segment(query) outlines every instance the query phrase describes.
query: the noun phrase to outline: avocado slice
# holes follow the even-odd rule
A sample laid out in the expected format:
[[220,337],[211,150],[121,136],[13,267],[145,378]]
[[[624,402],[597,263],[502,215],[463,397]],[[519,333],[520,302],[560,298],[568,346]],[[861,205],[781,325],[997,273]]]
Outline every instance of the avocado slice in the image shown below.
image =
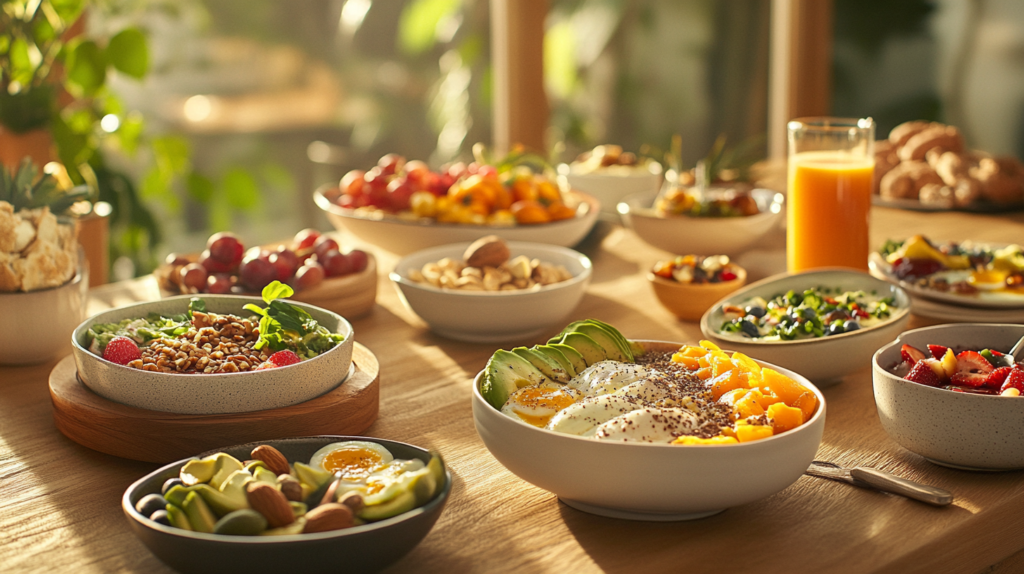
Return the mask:
[[191,492],[185,499],[183,509],[188,518],[189,523],[193,531],[208,533],[212,533],[216,524],[217,520],[213,512],[202,498],[198,492]]
[[492,356],[485,368],[485,372],[480,383],[480,392],[484,399],[495,408],[500,410],[512,392],[523,386],[551,381],[529,361],[510,351],[499,349]]
[[[594,319],[588,319],[584,322],[601,327],[618,342],[620,350],[631,355],[635,361],[635,356],[640,356],[644,354],[643,348],[639,344],[635,344],[627,339],[614,327],[601,321]],[[635,352],[637,348],[641,352]]]
[[572,332],[564,335],[559,343],[567,345],[575,349],[578,353],[582,355],[588,366],[601,361],[609,359],[603,347],[588,336],[582,333]]
[[166,510],[168,514],[168,518],[171,525],[184,530],[192,530],[192,529],[187,516],[183,510],[179,506],[169,503],[166,505]]
[[608,359],[623,362],[633,362],[632,356],[622,351],[615,339],[611,336],[602,328],[592,324],[584,324],[578,326],[574,332],[584,334],[593,340],[604,349]]
[[570,362],[576,374],[578,374],[584,370],[588,366],[586,361],[579,351],[572,347],[561,343],[550,343],[547,346],[560,351],[565,358]]
[[193,491],[195,487],[189,487],[181,485],[175,485],[164,494],[165,499],[171,504],[176,506],[179,508],[183,507],[185,499],[189,493]]
[[406,490],[391,500],[380,504],[364,507],[357,515],[365,521],[379,521],[409,511],[416,507],[417,500],[416,496],[412,490]]
[[560,350],[548,345],[537,345],[531,348],[531,350],[539,352],[556,361],[566,372],[570,379],[576,376],[576,371],[573,364]]
[[571,378],[563,367],[555,360],[540,352],[524,347],[517,347],[511,351],[527,360],[547,377],[559,383],[566,383]]

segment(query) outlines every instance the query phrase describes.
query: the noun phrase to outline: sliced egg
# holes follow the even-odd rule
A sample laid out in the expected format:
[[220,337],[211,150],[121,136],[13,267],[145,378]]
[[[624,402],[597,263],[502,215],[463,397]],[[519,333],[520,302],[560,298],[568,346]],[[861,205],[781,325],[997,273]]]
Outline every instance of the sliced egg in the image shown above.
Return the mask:
[[331,473],[340,472],[345,480],[362,480],[392,462],[393,456],[388,450],[379,444],[366,441],[346,441],[329,444],[317,451],[310,460],[310,466],[323,469]]
[[1005,271],[997,270],[975,270],[970,275],[967,280],[969,284],[980,290],[988,291],[992,291],[1004,288],[1006,285],[1006,279],[1008,275]]
[[568,385],[580,391],[586,396],[598,396],[612,393],[631,383],[644,379],[650,374],[650,370],[643,366],[615,361],[601,361],[590,365],[570,381]]
[[540,385],[533,385],[521,388],[513,392],[502,409],[502,413],[532,425],[540,427],[544,427],[555,414],[576,402],[580,395],[575,389],[554,383],[547,383]]
[[597,397],[588,397],[567,407],[552,417],[546,428],[551,431],[582,436],[591,436],[599,425],[609,420],[639,408],[639,405],[624,397],[616,395],[606,395]]
[[609,420],[597,427],[594,436],[597,440],[627,442],[668,443],[680,435],[696,430],[699,426],[699,419],[694,413],[686,409],[672,408],[667,409],[651,408],[642,408]]

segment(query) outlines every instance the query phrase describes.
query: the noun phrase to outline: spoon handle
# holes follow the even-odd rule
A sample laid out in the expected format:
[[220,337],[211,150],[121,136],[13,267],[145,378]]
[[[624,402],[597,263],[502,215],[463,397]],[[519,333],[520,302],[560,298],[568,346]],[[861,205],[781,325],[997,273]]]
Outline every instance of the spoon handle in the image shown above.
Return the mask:
[[944,506],[950,504],[953,500],[953,494],[947,490],[922,484],[901,478],[889,473],[875,469],[863,467],[857,467],[850,470],[852,477],[867,483],[876,489],[900,495],[936,506]]

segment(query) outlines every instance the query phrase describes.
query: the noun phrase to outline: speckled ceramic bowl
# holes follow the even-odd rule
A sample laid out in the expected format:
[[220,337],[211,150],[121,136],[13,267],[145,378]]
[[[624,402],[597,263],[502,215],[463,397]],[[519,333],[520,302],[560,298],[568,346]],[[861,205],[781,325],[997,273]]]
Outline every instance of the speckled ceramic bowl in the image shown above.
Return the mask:
[[[72,335],[73,350],[80,380],[93,391],[107,399],[143,409],[184,414],[218,414],[247,412],[278,408],[299,403],[317,397],[339,385],[350,373],[354,336],[352,326],[340,315],[306,304],[291,302],[305,310],[325,328],[345,336],[344,342],[317,357],[289,366],[250,372],[205,374],[176,374],[145,371],[111,363],[92,353],[85,346],[87,330],[94,324],[118,322],[127,318],[143,317],[152,312],[167,315],[184,313],[192,296],[187,295],[121,307],[95,315],[80,325]],[[210,312],[251,316],[243,307],[248,303],[266,306],[260,298],[226,295],[202,295]]]
[[[452,478],[449,471],[442,491],[423,506],[382,521],[342,530],[285,536],[231,536],[187,531],[155,523],[137,512],[133,507],[145,495],[159,492],[164,481],[177,475],[187,460],[181,460],[158,469],[132,484],[122,496],[122,508],[134,533],[158,558],[180,572],[222,574],[234,572],[259,573],[289,572],[299,570],[307,572],[375,572],[398,560],[410,551],[426,536],[440,516],[451,493]],[[244,461],[258,444],[269,444],[281,451],[289,461],[307,460],[320,448],[330,443],[348,440],[371,441],[386,447],[396,458],[429,461],[430,455],[427,450],[403,443],[375,438],[342,436],[316,436],[265,441],[218,449]]]
[[908,344],[924,350],[928,344],[936,344],[958,349],[980,349],[1009,350],[1024,334],[1024,324],[948,324],[912,330],[903,333],[894,341],[878,350],[873,357],[873,391],[879,420],[890,437],[903,447],[937,464],[968,470],[998,471],[1024,468],[1024,398],[982,395],[956,392],[911,382],[895,375],[889,370],[901,361],[900,346]]

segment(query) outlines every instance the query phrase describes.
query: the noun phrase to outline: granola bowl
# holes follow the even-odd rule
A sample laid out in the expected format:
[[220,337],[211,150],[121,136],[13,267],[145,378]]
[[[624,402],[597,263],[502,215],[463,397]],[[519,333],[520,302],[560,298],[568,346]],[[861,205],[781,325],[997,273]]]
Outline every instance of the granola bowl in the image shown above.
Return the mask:
[[[88,331],[93,325],[119,322],[126,319],[141,318],[153,313],[167,316],[185,313],[192,297],[187,295],[121,307],[97,314],[80,324],[72,335],[73,350],[79,378],[86,386],[104,398],[138,408],[181,414],[221,414],[247,412],[278,408],[307,401],[333,389],[343,382],[351,371],[354,334],[352,326],[342,316],[311,305],[288,301],[304,310],[330,332],[344,335],[344,341],[319,355],[292,365],[262,370],[192,374],[150,371],[128,367],[105,360],[89,350]],[[252,313],[242,308],[249,303],[265,306],[261,298],[229,295],[203,295],[207,310],[211,313],[249,317]]]
[[410,273],[445,258],[460,260],[470,243],[460,243],[422,250],[400,260],[390,275],[405,306],[420,317],[431,330],[444,337],[467,342],[497,342],[521,340],[541,334],[570,315],[584,295],[592,273],[592,263],[585,255],[567,248],[544,244],[510,241],[508,245],[512,258],[522,255],[555,266],[562,266],[571,274],[572,278],[532,290],[480,291],[442,288],[410,279]]
[[77,273],[71,280],[61,286],[30,292],[0,293],[0,315],[3,325],[0,329],[0,365],[25,365],[42,363],[65,355],[72,349],[67,338],[83,319],[85,313],[89,280],[88,266],[82,257]]

